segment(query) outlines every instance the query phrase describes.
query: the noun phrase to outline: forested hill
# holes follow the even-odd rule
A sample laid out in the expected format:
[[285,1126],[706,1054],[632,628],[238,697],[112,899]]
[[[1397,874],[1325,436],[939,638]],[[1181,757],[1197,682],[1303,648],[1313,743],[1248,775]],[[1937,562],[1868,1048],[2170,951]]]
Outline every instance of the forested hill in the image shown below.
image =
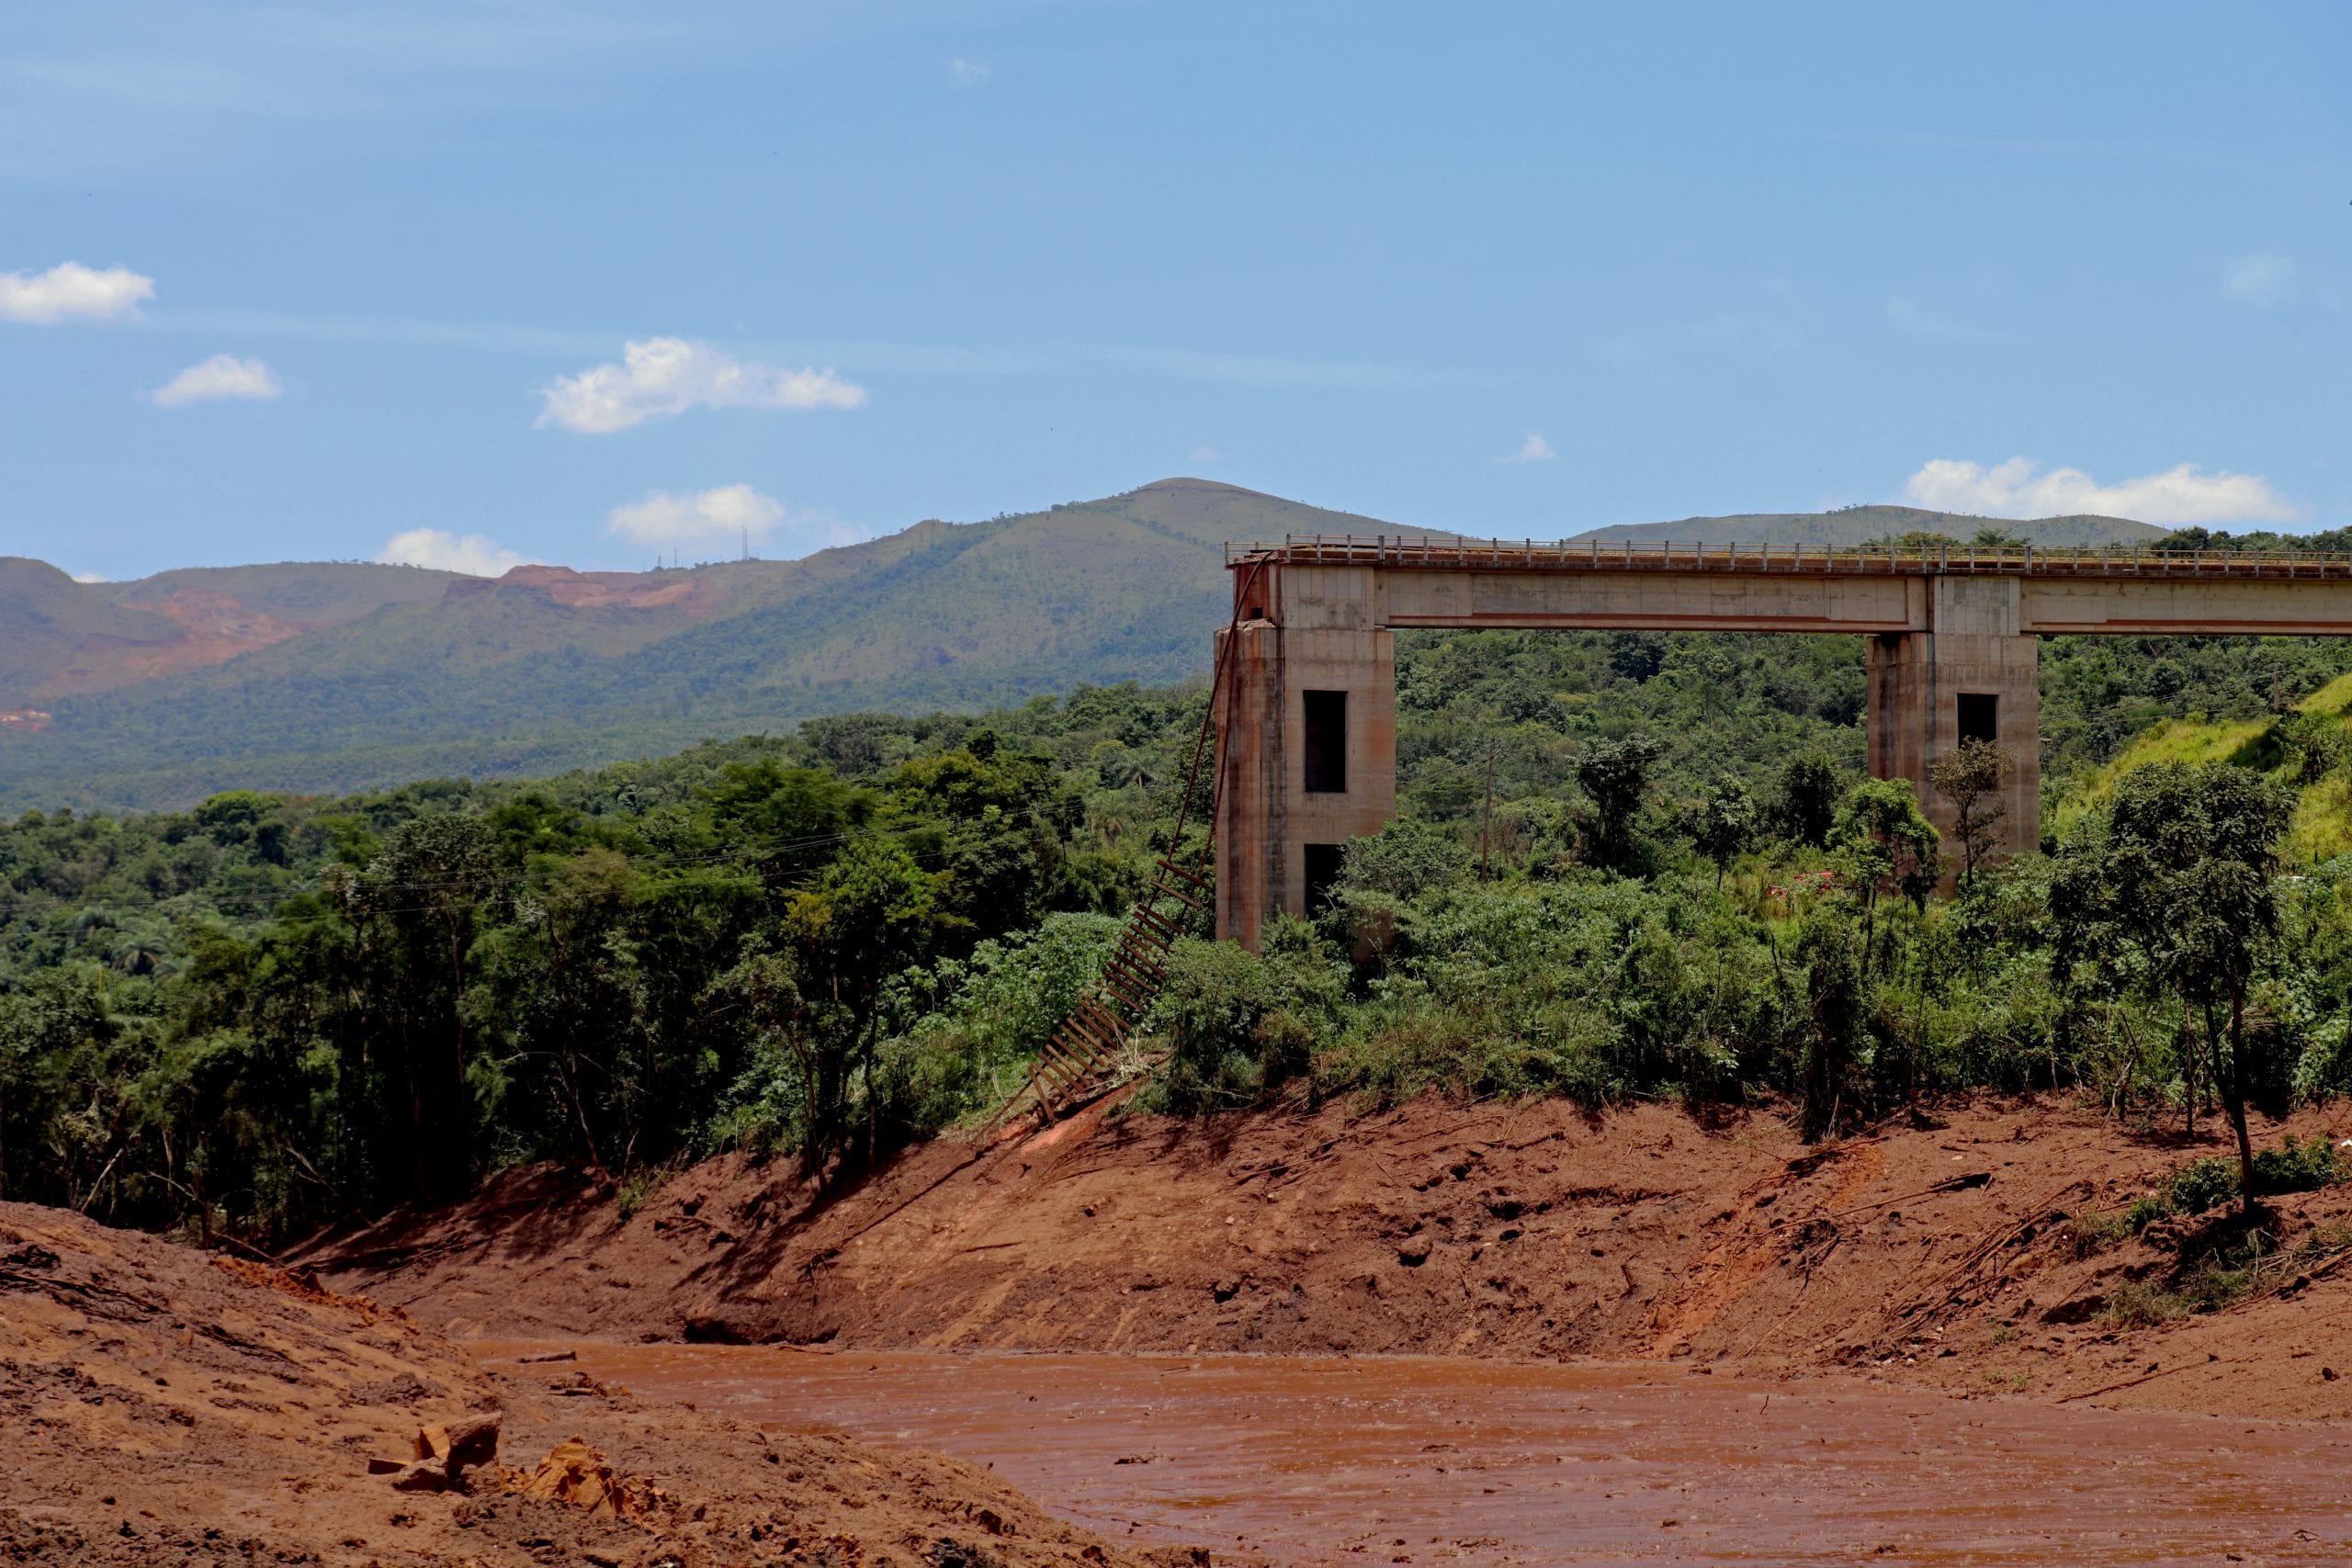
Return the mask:
[[[656,572],[590,573],[526,566],[494,581],[385,565],[323,563],[175,571],[132,583],[83,584],[36,560],[0,559],[0,807],[181,807],[224,787],[337,793],[436,775],[529,776],[671,750],[706,738],[782,730],[808,716],[868,707],[977,709],[1093,682],[1179,681],[1205,671],[1211,630],[1225,615],[1224,545],[1299,533],[1410,534],[1413,528],[1199,479],[1171,479],[1106,499],[965,525],[924,521],[900,533],[791,562],[738,561]],[[1678,538],[1860,539],[1934,528],[1967,538],[1988,521],[1887,507],[1642,525]],[[2075,518],[1990,525],[2037,542],[2076,542],[2088,524],[2155,535],[2140,524]]]
[[[643,573],[575,573],[558,568],[521,568],[498,580],[447,579],[429,598],[384,604],[356,619],[274,641],[213,666],[96,693],[0,692],[0,707],[38,705],[49,716],[44,728],[0,728],[0,806],[181,806],[227,786],[336,792],[437,774],[528,775],[669,750],[706,737],[780,729],[807,716],[865,706],[976,708],[1096,681],[1181,679],[1205,666],[1212,628],[1224,617],[1224,544],[1293,532],[1370,532],[1396,526],[1204,481],[1177,479],[1103,500],[963,525],[927,521],[898,534],[788,562],[744,561]],[[99,611],[135,614],[93,593]]]

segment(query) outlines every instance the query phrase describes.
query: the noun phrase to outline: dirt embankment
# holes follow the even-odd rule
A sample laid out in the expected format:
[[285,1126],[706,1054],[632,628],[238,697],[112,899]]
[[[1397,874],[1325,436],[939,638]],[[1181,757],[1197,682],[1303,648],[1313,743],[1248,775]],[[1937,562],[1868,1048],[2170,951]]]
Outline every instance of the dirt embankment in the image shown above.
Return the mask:
[[[0,1202],[0,1562],[51,1564],[473,1564],[571,1562],[617,1568],[733,1564],[1169,1564],[1208,1560],[1187,1551],[1137,1552],[1060,1523],[982,1471],[939,1457],[838,1438],[776,1434],[601,1386],[559,1363],[497,1377],[406,1314],[324,1291],[307,1276],[217,1258],[61,1212]],[[425,1463],[414,1464],[421,1433],[432,1434]]]
[[[512,1173],[458,1209],[395,1216],[320,1250],[313,1259],[340,1289],[362,1291],[463,1335],[768,1341],[891,1347],[1435,1353],[1668,1359],[1768,1371],[1860,1371],[1950,1390],[2291,1416],[2352,1416],[2352,1271],[2324,1258],[2239,1306],[2152,1326],[2119,1326],[2109,1303],[2133,1280],[2160,1288],[2181,1255],[2128,1237],[2085,1252],[2066,1221],[2118,1213],[2191,1156],[2226,1151],[2221,1140],[2134,1132],[2061,1100],[1947,1107],[1940,1123],[1808,1148],[1774,1115],[1743,1114],[1712,1125],[1659,1104],[1590,1118],[1562,1102],[1464,1107],[1424,1101],[1384,1114],[1269,1112],[1193,1122],[1093,1112],[1034,1138],[984,1149],[948,1140],[918,1150],[857,1190],[815,1200],[786,1163],[724,1157],[677,1175],[625,1218],[609,1187],[547,1167]],[[2352,1189],[2278,1200],[2287,1243],[2352,1233]],[[2352,1114],[2334,1109],[2261,1132],[2344,1136]]]

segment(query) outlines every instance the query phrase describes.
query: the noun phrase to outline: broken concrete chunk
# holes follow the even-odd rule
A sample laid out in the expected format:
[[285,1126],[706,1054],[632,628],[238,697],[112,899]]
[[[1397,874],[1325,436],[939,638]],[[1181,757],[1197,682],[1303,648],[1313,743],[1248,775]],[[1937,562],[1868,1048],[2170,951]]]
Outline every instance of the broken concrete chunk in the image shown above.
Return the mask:
[[436,1464],[448,1483],[459,1484],[466,1470],[492,1462],[496,1457],[502,1417],[494,1413],[459,1418],[445,1424],[429,1425],[420,1430],[415,1440],[415,1458],[418,1462]]
[[392,1474],[390,1484],[396,1491],[416,1493],[439,1493],[450,1488],[448,1474],[438,1461],[427,1459],[418,1461],[398,1468]]

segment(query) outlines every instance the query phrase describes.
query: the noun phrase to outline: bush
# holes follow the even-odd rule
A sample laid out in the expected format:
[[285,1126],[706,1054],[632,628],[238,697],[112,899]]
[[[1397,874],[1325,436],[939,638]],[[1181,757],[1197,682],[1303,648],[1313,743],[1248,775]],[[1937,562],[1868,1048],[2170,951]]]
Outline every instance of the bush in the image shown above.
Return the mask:
[[2107,1319],[2118,1327],[2154,1326],[2185,1315],[2186,1308],[2180,1298],[2145,1280],[2126,1280],[2118,1285],[2108,1299]]
[[2236,1197],[2239,1186],[2238,1173],[2234,1163],[2217,1157],[2199,1158],[2176,1171],[2167,1182],[2164,1192],[2171,1212],[2198,1214]]
[[2143,1228],[2132,1224],[2127,1215],[2077,1216],[2067,1221],[2062,1233],[2060,1249],[2063,1255],[2071,1260],[2082,1260],[2105,1250]]
[[1378,895],[1404,903],[1460,878],[1468,866],[1468,854],[1459,839],[1451,833],[1429,824],[1399,820],[1389,824],[1376,834],[1350,840],[1343,850],[1341,885],[1346,891]]
[[1419,901],[1411,908],[1413,941],[1386,974],[1370,982],[1317,1069],[1328,1088],[1365,1088],[1392,1100],[1432,1087],[1481,1097],[1562,1091],[1590,1102],[1668,1088],[1709,1096],[1736,1093],[1747,1067],[1765,1072],[1781,1031],[1770,953],[1758,931],[1710,897],[1583,871],[1557,883],[1456,886]]
[[2336,1148],[2322,1134],[2300,1144],[2291,1134],[2279,1149],[2256,1151],[2253,1160],[2256,1191],[2260,1196],[2317,1190],[2335,1184],[2343,1179]]
[[1270,930],[1265,955],[1254,955],[1232,944],[1182,940],[1170,955],[1169,975],[1145,1026],[1166,1040],[1170,1053],[1155,1096],[1159,1109],[1184,1115],[1252,1102],[1307,1068],[1318,1021],[1337,998],[1338,986],[1309,929],[1301,922],[1283,920]]

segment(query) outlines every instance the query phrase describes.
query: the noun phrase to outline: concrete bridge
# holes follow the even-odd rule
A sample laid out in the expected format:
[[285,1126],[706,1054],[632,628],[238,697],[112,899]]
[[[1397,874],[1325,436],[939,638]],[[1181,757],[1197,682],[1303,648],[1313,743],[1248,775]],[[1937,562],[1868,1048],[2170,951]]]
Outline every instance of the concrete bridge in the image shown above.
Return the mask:
[[2010,850],[2031,849],[2039,837],[2038,642],[2043,635],[2352,634],[2352,558],[2282,553],[2011,548],[1586,544],[1315,536],[1228,551],[1238,624],[1220,633],[1217,923],[1219,934],[1255,949],[1265,920],[1280,912],[1302,913],[1337,874],[1340,846],[1391,821],[1396,796],[1395,628],[1469,627],[1850,633],[1868,638],[1868,761],[1872,776],[1912,779],[1930,818],[1949,838],[1952,814],[1928,785],[1930,766],[1967,738],[1993,740],[2017,762],[2002,825]]

